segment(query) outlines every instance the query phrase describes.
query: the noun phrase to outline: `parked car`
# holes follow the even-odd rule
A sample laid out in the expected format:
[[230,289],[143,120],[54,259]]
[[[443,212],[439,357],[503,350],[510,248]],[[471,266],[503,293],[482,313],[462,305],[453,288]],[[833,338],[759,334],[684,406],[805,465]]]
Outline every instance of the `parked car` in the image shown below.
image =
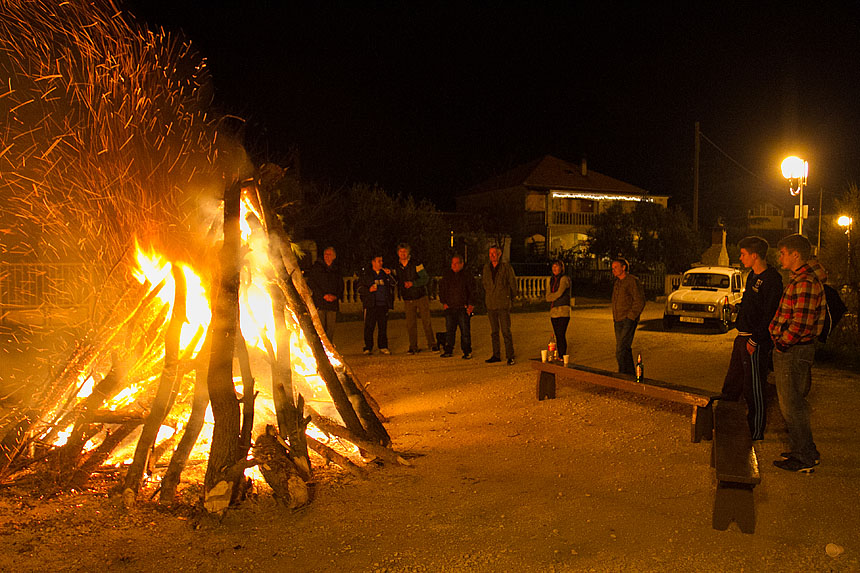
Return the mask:
[[743,293],[742,271],[728,267],[708,267],[691,268],[683,274],[679,288],[670,294],[667,300],[663,318],[663,330],[669,330],[678,323],[699,324],[716,324],[721,332],[726,333],[736,319]]

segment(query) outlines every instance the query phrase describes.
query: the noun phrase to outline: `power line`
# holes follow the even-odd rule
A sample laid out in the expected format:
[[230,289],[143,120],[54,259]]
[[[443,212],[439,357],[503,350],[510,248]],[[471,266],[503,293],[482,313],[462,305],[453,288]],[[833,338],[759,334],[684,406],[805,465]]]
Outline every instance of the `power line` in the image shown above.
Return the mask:
[[759,181],[763,184],[766,184],[766,180],[762,177],[753,172],[731,156],[703,133],[700,131],[698,135],[710,144],[725,157],[745,172]]

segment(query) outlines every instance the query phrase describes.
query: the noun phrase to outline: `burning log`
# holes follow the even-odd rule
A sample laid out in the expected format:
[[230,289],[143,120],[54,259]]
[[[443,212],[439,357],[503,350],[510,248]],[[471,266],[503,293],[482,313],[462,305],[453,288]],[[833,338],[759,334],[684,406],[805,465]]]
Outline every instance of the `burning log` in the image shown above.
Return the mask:
[[366,471],[363,467],[359,466],[332,448],[308,435],[306,439],[309,448],[325,459],[327,463],[333,463],[348,471],[356,477],[366,478]]
[[179,346],[182,323],[187,322],[186,311],[186,286],[184,274],[178,266],[173,265],[172,272],[175,284],[175,294],[172,315],[165,334],[165,357],[163,369],[156,396],[136,448],[133,461],[126,475],[124,487],[125,491],[137,492],[146,467],[150,452],[155,443],[159,429],[172,406],[179,377]]
[[211,335],[212,339],[207,380],[212,411],[215,422],[209,458],[204,483],[204,489],[207,499],[211,495],[228,495],[232,503],[239,477],[228,475],[227,471],[239,461],[239,450],[238,437],[240,433],[239,406],[232,380],[233,352],[235,348],[239,302],[238,294],[240,271],[240,207],[241,185],[237,179],[226,189],[224,197],[224,238],[220,256],[220,276],[217,293],[213,293],[214,299]]
[[291,509],[303,506],[309,501],[309,492],[306,482],[301,478],[300,473],[293,460],[288,454],[287,447],[272,425],[266,425],[266,433],[259,435],[253,447],[254,458],[258,463],[261,472],[273,491],[276,498],[280,499]]
[[69,482],[71,486],[81,488],[85,486],[93,472],[102,465],[114,449],[133,432],[136,427],[142,423],[142,420],[138,421],[130,421],[123,424],[113,432],[109,432],[101,444],[94,450],[88,453],[80,465],[74,472]]
[[412,464],[395,451],[389,448],[363,439],[353,434],[350,430],[319,414],[309,407],[310,414],[313,424],[324,433],[340,437],[347,440],[356,446],[370,454],[390,463],[394,463],[406,466],[411,466]]
[[250,357],[248,352],[247,343],[241,332],[237,332],[237,337],[236,352],[241,372],[243,388],[242,402],[242,421],[240,437],[240,452],[243,457],[247,457],[251,447],[251,438],[253,429],[254,417],[254,410],[257,393],[255,390],[255,380],[250,365]]

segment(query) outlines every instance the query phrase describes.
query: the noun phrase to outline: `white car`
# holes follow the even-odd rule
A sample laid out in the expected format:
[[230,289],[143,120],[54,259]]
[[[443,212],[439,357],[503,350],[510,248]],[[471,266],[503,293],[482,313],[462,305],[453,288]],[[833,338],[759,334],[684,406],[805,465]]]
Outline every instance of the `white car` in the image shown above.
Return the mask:
[[684,273],[679,288],[670,294],[667,300],[663,318],[664,330],[669,330],[678,323],[701,324],[716,324],[721,332],[727,332],[737,317],[743,293],[742,274],[740,270],[728,267],[709,267],[694,268]]

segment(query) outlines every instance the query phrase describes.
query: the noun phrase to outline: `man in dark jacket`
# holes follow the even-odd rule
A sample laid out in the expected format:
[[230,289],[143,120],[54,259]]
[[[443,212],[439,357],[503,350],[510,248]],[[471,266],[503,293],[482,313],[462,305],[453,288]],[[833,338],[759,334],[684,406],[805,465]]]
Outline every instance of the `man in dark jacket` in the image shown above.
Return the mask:
[[472,358],[470,318],[474,310],[476,289],[474,278],[470,272],[464,269],[464,263],[461,255],[455,254],[451,261],[451,268],[444,271],[439,287],[439,297],[444,309],[446,322],[446,340],[443,354],[443,358],[452,356],[457,327],[459,326],[461,335],[461,348],[463,352],[463,360]]
[[388,348],[387,329],[388,312],[393,307],[396,281],[390,269],[384,268],[382,255],[375,255],[371,261],[371,268],[364,271],[360,279],[359,294],[363,304],[364,312],[364,346],[363,353],[367,355],[372,354],[374,329],[378,327],[378,346],[382,354],[391,354]]
[[323,253],[323,260],[317,260],[308,272],[308,285],[312,292],[312,296],[325,332],[329,340],[333,342],[333,337],[339,304],[339,300],[342,300],[344,291],[344,281],[339,269],[335,264],[336,254],[334,247],[328,246]]
[[421,263],[412,258],[410,246],[404,242],[398,245],[397,252],[399,261],[396,265],[396,274],[399,293],[404,303],[407,330],[409,342],[408,354],[415,354],[419,352],[417,330],[417,315],[420,315],[428,346],[434,351],[439,350],[431,324],[428,292],[427,287],[430,280],[429,275]]
[[493,363],[501,362],[500,332],[504,341],[507,360],[507,365],[515,365],[514,347],[511,330],[511,314],[512,302],[518,294],[518,289],[516,276],[510,264],[501,261],[502,249],[495,245],[490,247],[488,255],[490,261],[484,265],[482,273],[482,283],[485,294],[485,301],[491,328],[491,338],[493,355],[484,362]]
[[769,246],[765,239],[755,236],[743,238],[738,244],[740,251],[740,260],[744,267],[750,269],[736,323],[738,334],[735,339],[729,367],[724,382],[720,397],[729,400],[738,400],[742,392],[748,407],[748,422],[753,440],[763,440],[766,421],[766,406],[765,393],[771,353],[773,346],[768,327],[778,307],[783,288],[782,278],[776,269],[767,265],[766,257]]

